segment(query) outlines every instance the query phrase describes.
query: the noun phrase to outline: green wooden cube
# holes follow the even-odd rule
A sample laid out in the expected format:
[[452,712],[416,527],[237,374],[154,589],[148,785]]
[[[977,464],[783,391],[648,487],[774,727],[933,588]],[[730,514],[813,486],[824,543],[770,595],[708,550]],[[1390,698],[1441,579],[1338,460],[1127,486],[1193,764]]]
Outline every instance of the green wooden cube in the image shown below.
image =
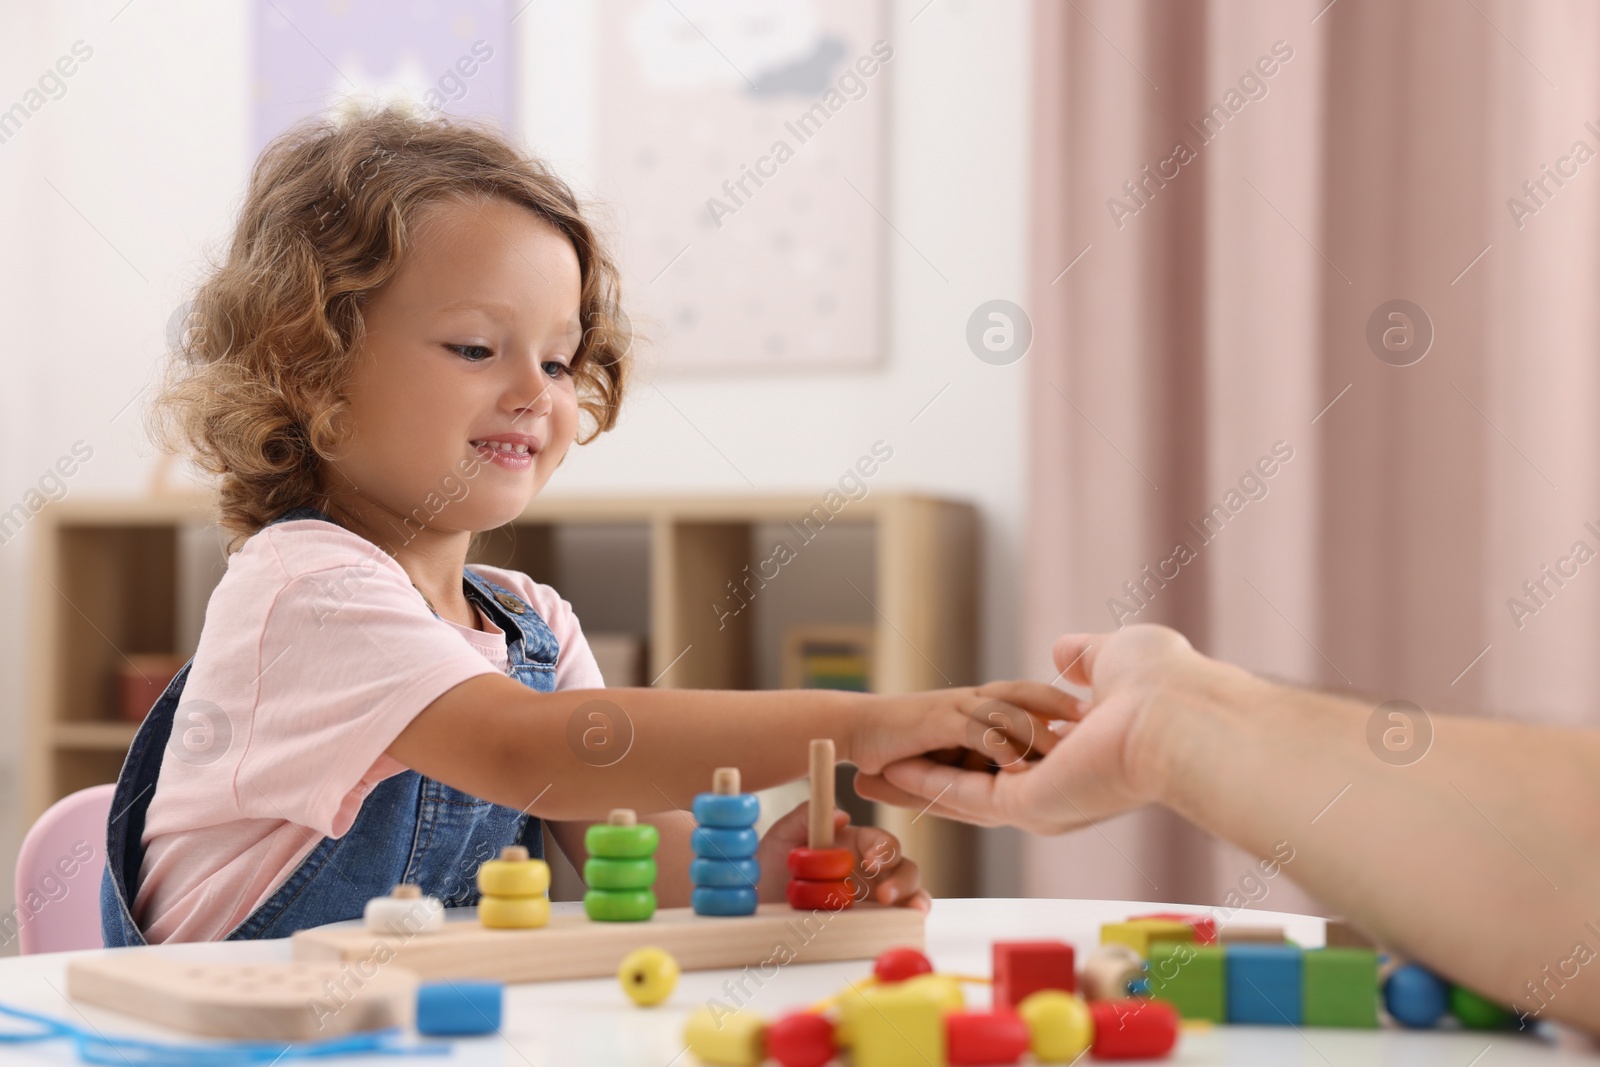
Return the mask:
[[1170,1002],[1182,1019],[1203,1019],[1218,1023],[1227,1022],[1225,960],[1223,947],[1182,942],[1153,942],[1150,947],[1147,975],[1150,998]]
[[1306,1026],[1372,1028],[1378,1027],[1378,971],[1376,954],[1373,950],[1352,948],[1327,948],[1304,951],[1303,957],[1303,1021]]

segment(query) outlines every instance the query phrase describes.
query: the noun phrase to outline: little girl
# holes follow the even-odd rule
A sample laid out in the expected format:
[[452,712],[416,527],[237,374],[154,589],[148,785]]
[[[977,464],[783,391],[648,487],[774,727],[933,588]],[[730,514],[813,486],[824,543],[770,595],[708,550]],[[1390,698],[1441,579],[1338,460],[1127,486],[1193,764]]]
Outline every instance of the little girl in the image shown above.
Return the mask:
[[[686,904],[691,818],[679,811],[721,765],[740,766],[747,789],[762,789],[805,774],[809,738],[832,737],[840,755],[871,774],[892,761],[996,735],[980,712],[1064,714],[1065,693],[1026,681],[892,697],[821,691],[750,692],[606,689],[570,604],[521,572],[465,563],[472,535],[516,520],[576,442],[613,427],[629,365],[616,268],[564,183],[487,130],[389,109],[299,126],[269,145],[256,165],[228,255],[198,291],[191,330],[156,408],[164,445],[176,438],[219,483],[220,524],[233,535],[227,572],[210,599],[197,651],[144,720],[127,757],[111,809],[101,915],[106,944],[281,937],[306,927],[359,916],[366,901],[408,881],[455,907],[476,904],[475,868],[513,842],[542,856],[541,820],[580,869],[584,826],[617,806],[658,814],[661,903]],[[841,828],[841,845],[870,855],[862,880],[878,900],[927,908],[916,869],[881,830]],[[803,809],[774,824],[762,844],[762,899],[781,899],[786,855],[806,834]],[[632,724],[632,748],[607,767],[578,741],[595,712]]]

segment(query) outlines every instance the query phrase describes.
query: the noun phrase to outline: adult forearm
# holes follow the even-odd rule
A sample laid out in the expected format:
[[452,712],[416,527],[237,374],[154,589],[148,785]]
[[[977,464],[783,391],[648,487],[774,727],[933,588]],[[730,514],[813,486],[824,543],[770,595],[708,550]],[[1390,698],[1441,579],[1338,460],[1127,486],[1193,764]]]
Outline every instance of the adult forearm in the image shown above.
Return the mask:
[[1284,871],[1330,907],[1372,932],[1381,942],[1492,998],[1515,1004],[1520,1010],[1600,1028],[1600,966],[1571,963],[1578,944],[1600,954],[1600,743],[1588,732],[1434,715],[1430,750],[1407,766],[1383,761],[1368,744],[1367,726],[1375,705],[1268,683],[1223,664],[1214,664],[1206,685],[1152,708],[1151,728],[1163,801],[1197,824],[1263,857],[1286,840],[1296,855]]

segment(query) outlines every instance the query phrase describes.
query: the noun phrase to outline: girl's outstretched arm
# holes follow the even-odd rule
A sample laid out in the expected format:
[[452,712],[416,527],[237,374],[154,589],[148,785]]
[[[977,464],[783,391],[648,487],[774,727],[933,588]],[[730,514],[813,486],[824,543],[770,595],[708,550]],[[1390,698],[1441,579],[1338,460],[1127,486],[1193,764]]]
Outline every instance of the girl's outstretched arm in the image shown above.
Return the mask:
[[1013,682],[889,696],[822,690],[748,691],[648,689],[567,690],[541,694],[504,675],[484,674],[455,686],[429,704],[388,747],[389,754],[406,766],[478,797],[555,821],[602,819],[610,808],[630,807],[642,814],[689,807],[695,794],[705,791],[716,766],[739,767],[746,791],[757,791],[806,775],[810,739],[832,738],[840,758],[872,774],[891,761],[941,749],[1007,746],[1015,767],[1031,741],[1036,751],[1048,749],[1055,739],[1045,729],[1032,730],[1032,713],[1054,719],[1070,713],[1073,702],[1067,694],[1041,683]]

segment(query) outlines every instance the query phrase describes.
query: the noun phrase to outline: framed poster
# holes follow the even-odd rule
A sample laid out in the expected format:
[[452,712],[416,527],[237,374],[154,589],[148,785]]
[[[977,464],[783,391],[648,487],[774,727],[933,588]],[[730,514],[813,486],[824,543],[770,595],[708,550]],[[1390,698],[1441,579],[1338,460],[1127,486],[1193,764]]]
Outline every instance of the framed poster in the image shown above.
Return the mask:
[[448,3],[385,3],[380,0],[254,0],[252,16],[252,160],[271,139],[298,120],[351,102],[408,101],[420,109],[495,120],[500,129],[514,133],[515,63],[511,24],[516,0],[452,0]]
[[748,371],[871,367],[882,359],[886,216],[886,100],[895,49],[883,37],[884,5],[875,0],[608,0],[596,6],[593,153],[598,195],[616,209],[625,298],[640,330],[659,348],[662,371]]

